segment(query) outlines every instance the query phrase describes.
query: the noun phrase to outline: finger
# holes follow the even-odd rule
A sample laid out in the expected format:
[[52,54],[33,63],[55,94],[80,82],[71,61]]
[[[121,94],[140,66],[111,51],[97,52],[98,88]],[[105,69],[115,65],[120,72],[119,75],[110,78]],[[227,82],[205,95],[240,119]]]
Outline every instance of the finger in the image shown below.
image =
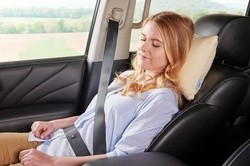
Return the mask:
[[41,132],[37,130],[33,132],[34,135],[39,138],[41,137]]
[[48,129],[42,132],[44,133],[41,133],[41,138],[43,139],[47,137],[48,137],[48,136],[51,132],[52,131]]
[[19,154],[19,160],[22,160],[22,157],[23,159],[28,152],[29,154],[29,150],[22,150]]
[[35,131],[33,130],[35,129],[37,125],[35,121],[31,126],[31,131]]
[[33,134],[37,137],[41,135],[40,134],[38,126],[38,122],[34,122],[31,127],[31,130]]
[[24,166],[28,166],[31,162],[31,160],[27,157],[26,157],[21,160],[20,161]]
[[41,136],[44,132],[45,131],[47,130],[43,128],[45,127],[41,126],[43,127],[37,127],[33,132],[33,133],[36,137],[41,138]]
[[20,159],[20,162],[23,164],[27,163],[28,159],[27,157],[24,157]]

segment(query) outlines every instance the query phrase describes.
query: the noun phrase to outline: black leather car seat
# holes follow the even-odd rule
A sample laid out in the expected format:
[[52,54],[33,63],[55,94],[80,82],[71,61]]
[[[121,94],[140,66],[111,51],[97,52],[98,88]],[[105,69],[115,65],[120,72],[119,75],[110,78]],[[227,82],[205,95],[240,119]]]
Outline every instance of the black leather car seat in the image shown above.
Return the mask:
[[[212,158],[214,148],[212,143],[227,123],[234,112],[239,109],[246,97],[249,84],[249,77],[246,71],[249,67],[250,51],[250,18],[242,16],[215,14],[217,15],[210,15],[200,18],[195,24],[197,34],[205,36],[214,35],[218,35],[218,45],[215,59],[204,81],[200,90],[193,101],[189,102],[187,101],[183,110],[181,110],[155,139],[147,151],[153,151],[166,153],[174,156],[191,165],[211,165],[208,161]],[[212,165],[217,165],[214,162]]]
[[[226,29],[220,41],[219,42],[221,46],[218,47],[218,51],[217,53],[228,64],[234,66],[238,68],[249,76],[250,76],[250,66],[249,55],[250,49],[249,44],[250,40],[249,35],[250,37],[250,21],[248,17],[241,16],[235,15],[212,15],[204,19],[199,20],[196,24],[200,24],[198,25],[196,30],[198,34],[207,35],[220,34],[221,29],[217,28],[220,26],[212,26],[211,23],[216,22],[224,25]],[[245,98],[241,104],[237,109],[233,111],[233,115],[231,116],[229,121],[225,127],[223,132],[219,136],[218,140],[221,147],[221,151],[216,150],[218,154],[221,159],[226,158],[240,146],[245,141],[250,138],[250,102],[250,87],[249,85]],[[231,59],[232,59],[234,55],[238,55],[238,59],[235,59],[233,63]],[[204,27],[212,27],[212,29]]]
[[250,139],[249,139],[241,145],[225,162],[223,165],[224,166],[249,166],[250,164]]

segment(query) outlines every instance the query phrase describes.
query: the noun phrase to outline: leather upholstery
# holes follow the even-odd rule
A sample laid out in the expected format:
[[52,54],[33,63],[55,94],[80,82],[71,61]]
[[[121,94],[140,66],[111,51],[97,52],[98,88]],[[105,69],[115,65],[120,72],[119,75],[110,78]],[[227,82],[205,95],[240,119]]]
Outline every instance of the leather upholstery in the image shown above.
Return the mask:
[[88,163],[84,164],[84,166],[187,166],[187,164],[186,164],[180,160],[170,155],[162,153],[158,153],[146,152],[148,153],[143,153],[135,154],[127,156],[123,156],[115,157],[104,159],[98,160]]
[[[16,68],[7,68],[0,70],[0,80],[3,80],[0,85],[1,86],[0,101],[1,103],[0,108],[13,107],[17,106],[21,106],[29,104],[41,104],[51,102],[55,103],[58,102],[74,102],[77,97],[74,93],[78,93],[80,81],[79,75],[75,74],[80,71],[77,69],[82,67],[82,63],[76,62],[71,62],[69,63],[65,62],[63,63],[51,64],[47,64],[35,65],[37,64],[29,65],[21,65]],[[63,75],[67,75],[67,80],[62,82],[61,79]]]
[[250,26],[250,18],[238,18],[240,19],[233,20],[226,25],[222,30],[219,36],[219,45],[217,51],[217,55],[225,61],[230,63],[238,67],[249,67],[249,61],[250,57],[249,55],[250,49],[249,45],[250,41],[249,35],[250,37],[250,30],[249,32]]
[[250,36],[250,18],[243,16],[219,14],[214,14],[200,19],[195,23],[196,27],[196,33],[200,35],[218,35],[218,41],[217,54],[216,56],[221,58],[230,64],[243,68],[250,67],[249,60],[249,55],[250,49],[249,45],[250,39],[248,36]]
[[0,74],[0,131],[30,131],[30,127],[33,121],[38,120],[47,120],[66,117],[76,115],[78,108],[81,90],[82,76],[82,72],[84,69],[84,63],[85,59],[81,57],[74,57],[76,58],[54,59],[53,61],[49,60],[30,61],[17,63],[15,62],[6,63],[7,66],[1,65]]
[[71,116],[74,116],[76,113],[76,108],[74,104],[72,103],[49,103],[47,104],[37,104],[29,106],[22,106],[10,108],[7,108],[1,109],[0,114],[0,130],[1,132],[10,131],[15,132],[20,131],[24,131],[28,132],[31,128],[31,124],[36,120],[49,120]]
[[[250,49],[249,45],[250,41],[249,35],[250,37],[250,18],[245,16],[231,15],[222,14],[218,15],[219,14],[215,14],[209,16],[204,19],[197,20],[196,25],[196,33],[202,35],[219,35],[219,40],[217,52],[217,57],[224,57],[221,59],[232,65],[242,68],[245,74],[250,75],[250,66],[249,55]],[[237,111],[234,112],[235,116],[249,116],[250,114],[250,86],[247,91],[247,95]]]
[[202,17],[195,22],[195,33],[201,35],[205,36],[214,35],[219,35],[221,31],[227,24],[233,20],[243,18],[245,18],[245,16],[234,15],[222,14],[210,14],[212,15]]
[[237,149],[226,161],[223,165],[224,166],[249,166],[250,164],[250,139],[248,140]]
[[[245,117],[250,117],[250,110],[249,112],[250,108],[250,101],[249,103],[250,99],[250,85],[247,91],[247,95],[244,100],[241,104],[237,111],[233,114],[237,117],[238,117],[242,116],[244,120]],[[250,76],[250,69],[248,69],[244,72],[249,76]]]

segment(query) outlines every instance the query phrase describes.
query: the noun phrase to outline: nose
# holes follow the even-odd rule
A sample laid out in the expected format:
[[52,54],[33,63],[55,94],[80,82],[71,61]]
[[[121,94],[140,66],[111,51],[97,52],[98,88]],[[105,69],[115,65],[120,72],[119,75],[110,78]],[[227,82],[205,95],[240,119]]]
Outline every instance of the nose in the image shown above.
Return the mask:
[[140,43],[140,47],[139,45],[140,50],[148,52],[149,50],[149,42],[147,39],[146,41],[141,41]]

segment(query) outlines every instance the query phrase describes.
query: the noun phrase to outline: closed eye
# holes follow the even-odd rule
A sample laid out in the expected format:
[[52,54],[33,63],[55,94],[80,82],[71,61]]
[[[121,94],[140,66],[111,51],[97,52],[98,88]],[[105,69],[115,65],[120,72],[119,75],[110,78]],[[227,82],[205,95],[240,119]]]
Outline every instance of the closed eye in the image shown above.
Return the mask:
[[153,41],[153,46],[156,47],[161,47],[162,46],[162,42],[157,41]]

